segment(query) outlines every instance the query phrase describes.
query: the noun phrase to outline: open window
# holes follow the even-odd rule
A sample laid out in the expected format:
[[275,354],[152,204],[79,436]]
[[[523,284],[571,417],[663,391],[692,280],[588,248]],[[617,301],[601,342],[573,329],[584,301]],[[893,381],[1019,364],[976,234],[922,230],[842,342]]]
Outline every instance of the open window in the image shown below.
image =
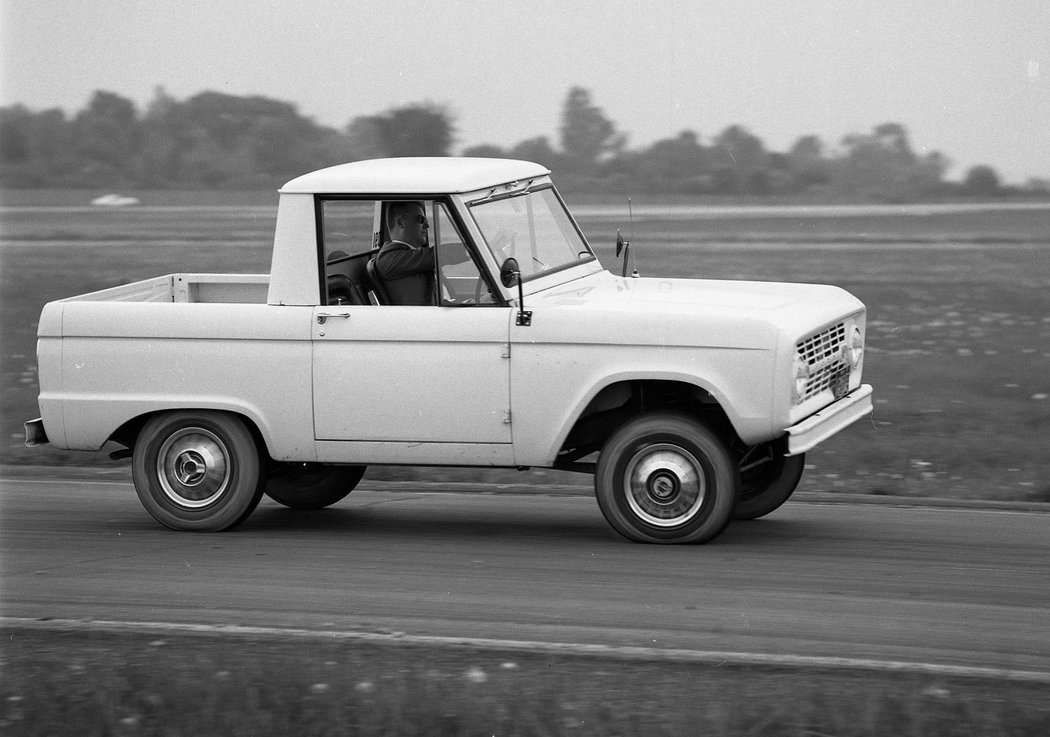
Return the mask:
[[378,304],[366,272],[367,261],[376,254],[375,225],[376,200],[365,200],[330,199],[321,201],[321,235],[324,263],[324,303],[331,305],[359,305]]
[[[380,292],[368,274],[367,264],[390,238],[387,226],[387,209],[395,200],[333,198],[320,200],[321,234],[326,304],[381,304]],[[423,206],[429,225],[427,246],[435,248],[436,299],[440,305],[456,307],[503,304],[500,295],[483,266],[477,251],[472,246],[445,201],[413,199]]]

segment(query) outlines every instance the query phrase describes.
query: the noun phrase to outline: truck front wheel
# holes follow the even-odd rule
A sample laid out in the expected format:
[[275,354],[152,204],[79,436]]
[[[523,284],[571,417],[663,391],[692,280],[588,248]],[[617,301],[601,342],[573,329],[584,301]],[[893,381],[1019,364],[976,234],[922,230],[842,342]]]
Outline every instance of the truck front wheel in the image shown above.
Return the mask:
[[270,476],[266,483],[265,491],[266,495],[283,505],[295,509],[319,509],[332,505],[346,497],[359,483],[366,470],[366,466],[340,466],[312,463],[281,463]]
[[708,541],[720,534],[729,522],[735,505],[739,481],[737,467],[723,442],[709,429],[685,415],[659,412],[640,416],[624,425],[607,440],[599,457],[595,478],[597,500],[606,519],[617,532],[634,541],[652,543],[699,543]]
[[249,430],[239,418],[225,413],[204,410],[170,412],[154,416],[144,426],[135,445],[132,461],[132,473],[136,491],[144,507],[161,524],[176,530],[217,531],[230,529],[245,519],[256,507],[263,491],[259,451]]

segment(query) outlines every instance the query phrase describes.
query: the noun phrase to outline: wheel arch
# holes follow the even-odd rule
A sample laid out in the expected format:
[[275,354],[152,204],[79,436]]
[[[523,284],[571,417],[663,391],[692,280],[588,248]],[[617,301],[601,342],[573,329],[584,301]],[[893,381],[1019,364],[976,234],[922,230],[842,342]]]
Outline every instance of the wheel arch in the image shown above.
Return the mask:
[[728,440],[737,436],[734,425],[725,408],[726,400],[717,390],[692,376],[668,375],[655,378],[653,373],[611,377],[591,390],[581,401],[571,415],[571,420],[558,438],[556,466],[568,464],[599,449],[606,439],[627,422],[643,413],[659,410],[679,411],[695,419]]
[[201,405],[159,408],[142,413],[124,422],[109,436],[108,440],[126,447],[129,451],[133,451],[137,440],[143,428],[153,417],[173,412],[219,412],[239,418],[243,423],[251,435],[262,457],[267,458],[272,458],[266,440],[255,419],[247,413],[238,409]]

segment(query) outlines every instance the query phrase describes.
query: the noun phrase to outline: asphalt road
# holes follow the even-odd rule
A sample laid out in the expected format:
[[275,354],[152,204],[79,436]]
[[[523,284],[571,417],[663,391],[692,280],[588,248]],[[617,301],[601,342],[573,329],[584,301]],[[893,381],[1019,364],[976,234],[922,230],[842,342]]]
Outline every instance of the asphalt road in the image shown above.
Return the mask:
[[367,483],[334,508],[310,513],[288,510],[266,499],[248,521],[233,532],[216,534],[175,533],[161,527],[145,514],[128,482],[0,479],[0,597],[4,617],[239,625],[745,653],[866,659],[1050,673],[1050,513],[793,501],[764,520],[734,523],[719,539],[705,546],[647,546],[625,542],[609,529],[591,496],[370,490]]

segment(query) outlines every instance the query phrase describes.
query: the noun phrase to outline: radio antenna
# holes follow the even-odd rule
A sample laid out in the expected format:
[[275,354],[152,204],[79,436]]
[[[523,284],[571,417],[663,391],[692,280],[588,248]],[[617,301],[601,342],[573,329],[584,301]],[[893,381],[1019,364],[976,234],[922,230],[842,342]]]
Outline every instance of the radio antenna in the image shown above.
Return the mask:
[[[629,223],[631,238],[632,242],[634,237],[632,200],[629,196],[627,200],[629,212]],[[639,273],[637,269],[636,254],[632,259],[633,270],[631,276],[635,278],[639,277]],[[624,276],[626,276],[626,270],[627,254],[625,254],[624,265]]]

